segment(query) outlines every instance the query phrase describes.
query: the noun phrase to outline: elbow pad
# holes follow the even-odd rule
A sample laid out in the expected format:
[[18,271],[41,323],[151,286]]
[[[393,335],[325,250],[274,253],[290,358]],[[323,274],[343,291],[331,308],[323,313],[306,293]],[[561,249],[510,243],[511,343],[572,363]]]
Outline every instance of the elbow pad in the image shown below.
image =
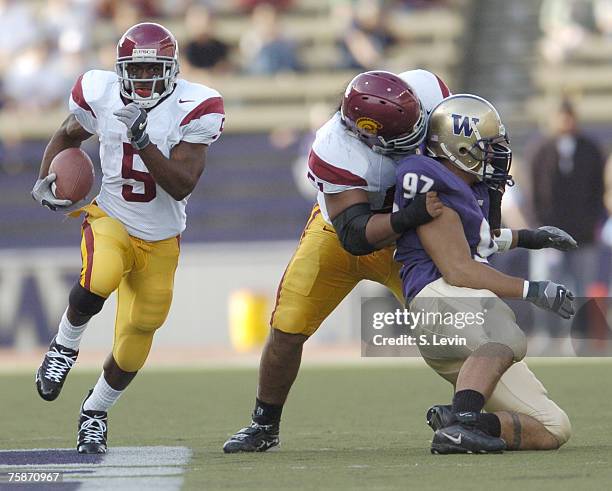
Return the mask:
[[351,254],[358,256],[370,254],[376,250],[368,241],[366,237],[366,229],[367,223],[373,214],[368,203],[357,203],[344,210],[332,220],[336,233],[344,249]]

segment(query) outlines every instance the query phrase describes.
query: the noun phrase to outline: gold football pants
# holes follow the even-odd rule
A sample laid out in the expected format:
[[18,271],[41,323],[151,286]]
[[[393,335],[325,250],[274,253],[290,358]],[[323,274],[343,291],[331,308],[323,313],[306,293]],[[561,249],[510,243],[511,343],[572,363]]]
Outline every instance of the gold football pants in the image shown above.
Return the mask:
[[143,366],[150,350],[154,333],[165,321],[171,304],[175,271],[178,263],[180,245],[178,236],[155,242],[149,242],[129,235],[123,225],[118,220],[108,216],[93,203],[84,208],[87,214],[83,224],[81,245],[82,267],[80,278],[81,286],[99,296],[106,298],[114,291],[118,291],[113,350],[114,359],[122,370],[129,372],[137,371]]
[[271,320],[271,327],[287,333],[311,336],[351,290],[363,279],[372,280],[388,287],[402,305],[404,302],[401,281],[399,274],[400,265],[393,258],[394,245],[364,256],[355,256],[349,253],[342,247],[333,227],[324,221],[317,204],[313,209],[295,252],[286,269],[278,288],[275,308]]

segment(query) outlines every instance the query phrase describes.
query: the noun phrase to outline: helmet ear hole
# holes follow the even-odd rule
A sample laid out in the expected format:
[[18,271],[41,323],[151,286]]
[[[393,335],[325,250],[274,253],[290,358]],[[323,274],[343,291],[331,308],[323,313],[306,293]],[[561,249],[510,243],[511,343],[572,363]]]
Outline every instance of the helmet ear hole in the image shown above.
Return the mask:
[[459,148],[458,151],[460,155],[464,156],[468,154],[468,150],[467,148],[462,146],[462,147]]

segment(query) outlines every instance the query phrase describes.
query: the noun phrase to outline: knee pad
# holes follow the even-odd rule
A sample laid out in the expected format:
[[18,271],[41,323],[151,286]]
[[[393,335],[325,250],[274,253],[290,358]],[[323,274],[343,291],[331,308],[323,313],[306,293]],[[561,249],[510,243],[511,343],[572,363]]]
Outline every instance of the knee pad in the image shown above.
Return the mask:
[[142,296],[137,297],[131,312],[130,317],[129,324],[132,331],[152,332],[160,328],[166,320],[170,307],[172,299],[172,290],[159,290],[147,292],[146,301],[142,301]]
[[78,283],[71,289],[69,296],[69,305],[80,314],[92,316],[100,312],[106,299],[87,290]]
[[134,329],[130,334],[123,334],[116,338],[113,347],[113,356],[118,366],[123,370],[129,372],[134,372],[140,370],[144,365],[149,353],[154,335],[154,331],[146,331]]
[[558,410],[547,424],[545,424],[546,429],[558,440],[560,447],[567,442],[571,436],[572,431],[570,419],[565,412],[561,408],[557,408]]

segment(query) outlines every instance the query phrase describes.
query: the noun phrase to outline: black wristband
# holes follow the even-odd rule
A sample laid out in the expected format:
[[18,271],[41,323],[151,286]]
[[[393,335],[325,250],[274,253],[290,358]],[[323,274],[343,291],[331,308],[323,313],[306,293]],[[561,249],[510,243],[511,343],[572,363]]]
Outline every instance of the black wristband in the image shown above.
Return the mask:
[[542,249],[544,246],[538,238],[537,235],[537,231],[525,229],[518,230],[517,247],[529,249]]
[[391,214],[390,221],[393,231],[398,234],[401,234],[408,230],[413,229],[432,220],[433,218],[428,212],[426,206],[426,198],[424,194],[418,194],[408,206]]

